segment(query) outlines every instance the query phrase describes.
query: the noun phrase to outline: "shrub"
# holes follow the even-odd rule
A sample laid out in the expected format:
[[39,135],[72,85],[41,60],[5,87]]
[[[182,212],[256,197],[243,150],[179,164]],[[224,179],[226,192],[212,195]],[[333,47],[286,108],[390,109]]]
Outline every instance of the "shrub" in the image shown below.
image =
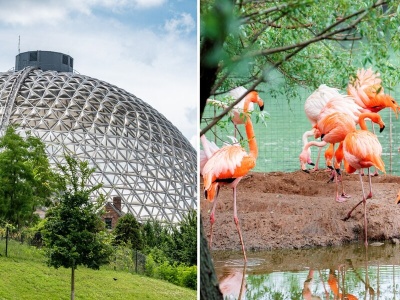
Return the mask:
[[174,284],[179,285],[178,274],[178,270],[176,266],[177,265],[171,265],[169,262],[165,261],[158,267],[158,271],[159,277],[160,279],[165,280],[169,282]]
[[183,266],[181,265],[180,271],[178,272],[179,274],[178,276],[181,283],[180,285],[191,289],[196,290],[197,288],[197,266],[189,266],[191,267]]
[[145,275],[149,277],[155,277],[156,265],[156,264],[151,254],[147,256],[145,266]]

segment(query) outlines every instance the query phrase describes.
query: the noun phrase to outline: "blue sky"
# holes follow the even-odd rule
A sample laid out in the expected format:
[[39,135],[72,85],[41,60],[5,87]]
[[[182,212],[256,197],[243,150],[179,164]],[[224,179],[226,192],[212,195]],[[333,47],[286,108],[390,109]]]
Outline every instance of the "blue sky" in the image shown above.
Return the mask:
[[20,0],[16,1],[0,0],[0,71],[6,71],[14,67],[15,57],[18,53],[18,37],[20,36],[20,51],[43,50],[61,52],[71,55],[74,59],[74,68],[81,74],[100,79],[124,89],[148,103],[170,120],[195,146],[197,139],[198,70],[197,65],[197,1],[183,0],[63,0]]

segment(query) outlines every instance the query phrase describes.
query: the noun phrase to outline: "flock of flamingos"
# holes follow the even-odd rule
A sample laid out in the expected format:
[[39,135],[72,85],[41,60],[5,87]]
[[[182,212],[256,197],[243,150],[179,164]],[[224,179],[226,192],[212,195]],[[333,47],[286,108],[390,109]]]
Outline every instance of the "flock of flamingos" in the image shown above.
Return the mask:
[[[345,201],[348,196],[343,189],[339,196],[338,184],[341,180],[341,166],[342,162],[347,173],[358,171],[362,189],[362,199],[348,214],[346,219],[350,217],[353,210],[362,203],[364,208],[364,231],[365,243],[367,247],[367,221],[366,200],[372,197],[372,190],[370,168],[374,167],[384,173],[385,169],[381,156],[382,152],[382,147],[376,135],[372,132],[368,131],[365,118],[379,125],[380,132],[386,127],[378,112],[385,108],[391,108],[397,116],[400,107],[392,97],[385,93],[381,83],[380,74],[368,69],[359,69],[356,77],[349,82],[346,96],[337,89],[322,85],[308,97],[305,103],[305,112],[311,123],[312,129],[304,133],[303,138],[304,146],[299,158],[302,170],[308,172],[307,164],[314,166],[313,170],[318,169],[319,154],[315,165],[311,159],[311,151],[310,147],[315,146],[321,148],[329,144],[329,146],[325,152],[327,167],[332,170],[332,179],[336,181],[336,201],[341,202]],[[238,232],[245,261],[247,261],[245,248],[237,214],[236,197],[236,188],[241,179],[256,165],[258,150],[251,117],[248,113],[252,108],[253,103],[257,104],[263,110],[263,101],[255,90],[249,92],[242,88],[247,94],[234,108],[232,119],[235,126],[244,124],[249,145],[249,153],[239,144],[226,145],[220,148],[213,143],[207,140],[205,136],[201,136],[203,149],[200,153],[200,171],[203,177],[205,198],[213,204],[210,216],[211,227],[209,244],[211,249],[213,225],[215,221],[215,210],[219,191],[221,186],[226,185],[233,189],[234,213],[234,221]],[[362,177],[364,168],[368,169],[369,185],[369,193],[365,195]],[[320,141],[307,141],[309,136],[322,139]],[[400,192],[397,200],[400,201]],[[336,144],[340,145],[335,149]]]

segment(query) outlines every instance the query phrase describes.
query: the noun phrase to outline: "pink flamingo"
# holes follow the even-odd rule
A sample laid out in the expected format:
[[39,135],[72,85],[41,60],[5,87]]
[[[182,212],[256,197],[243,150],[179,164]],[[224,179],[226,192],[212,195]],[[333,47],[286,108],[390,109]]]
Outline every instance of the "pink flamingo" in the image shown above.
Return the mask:
[[[308,148],[312,146],[322,147],[329,143],[335,144],[344,141],[348,133],[356,131],[356,124],[354,121],[353,117],[348,114],[340,112],[335,112],[326,116],[318,121],[317,127],[321,133],[322,142],[314,141],[307,143],[299,157],[302,169],[304,170],[305,166],[308,156]],[[364,113],[360,114],[359,121],[360,126],[362,129],[366,128],[364,118],[370,118],[374,122],[378,123],[381,128],[381,132],[384,128],[384,124],[381,119],[379,115],[374,113]],[[336,190],[336,201],[341,202],[345,201],[348,195],[343,195],[339,197],[337,187]]]
[[[221,185],[228,185],[233,189],[234,211],[234,220],[239,236],[245,261],[247,261],[246,253],[237,215],[236,198],[236,188],[241,179],[255,166],[258,154],[258,150],[251,118],[247,114],[247,107],[245,107],[244,112],[246,119],[245,125],[247,138],[248,139],[250,152],[248,153],[239,145],[228,145],[221,148],[215,152],[213,154],[204,165],[203,171],[204,188],[205,196],[210,202],[214,202],[210,216],[210,221],[211,225],[210,232],[210,249],[212,242],[212,231],[215,220],[215,211],[219,190]],[[249,92],[249,101],[259,104],[261,111],[263,108],[263,102],[255,91]]]
[[[304,105],[304,109],[305,113],[311,124],[312,128],[311,130],[304,132],[302,137],[303,145],[307,144],[309,136],[314,136],[314,138],[320,137],[320,134],[315,127],[317,123],[320,113],[323,108],[330,99],[341,96],[338,89],[330,87],[324,84],[322,84],[307,98]],[[318,152],[316,163],[314,164],[311,159],[311,148],[309,152],[309,157],[307,163],[314,166],[313,170],[315,171],[318,170],[318,165],[322,148],[320,148]]]
[[[235,136],[236,138],[237,125],[245,124],[246,119],[243,115],[245,108],[247,112],[252,112],[254,109],[254,105],[252,101],[249,101],[249,94],[248,94],[240,100],[233,108],[229,113],[229,115],[234,125],[235,131]],[[241,97],[249,91],[242,86],[240,86],[233,89],[228,92],[229,96],[235,100],[239,99]],[[213,99],[208,99],[207,102],[214,106],[224,109],[228,108],[229,105],[225,102]]]
[[367,235],[367,219],[366,200],[372,197],[372,187],[371,176],[369,176],[369,168],[373,166],[385,173],[384,163],[381,157],[382,151],[382,147],[376,135],[366,130],[366,127],[364,119],[366,117],[370,118],[375,123],[379,123],[382,132],[384,124],[380,117],[377,113],[369,113],[361,115],[359,124],[362,129],[350,132],[343,141],[343,148],[344,156],[348,164],[346,168],[347,173],[352,173],[363,168],[368,168],[369,185],[370,189],[369,195],[365,196],[362,177],[361,173],[359,172],[360,181],[362,190],[362,200],[354,207],[352,209],[344,220],[350,218],[352,211],[361,203],[363,203],[364,209],[364,225],[365,245],[368,246]]

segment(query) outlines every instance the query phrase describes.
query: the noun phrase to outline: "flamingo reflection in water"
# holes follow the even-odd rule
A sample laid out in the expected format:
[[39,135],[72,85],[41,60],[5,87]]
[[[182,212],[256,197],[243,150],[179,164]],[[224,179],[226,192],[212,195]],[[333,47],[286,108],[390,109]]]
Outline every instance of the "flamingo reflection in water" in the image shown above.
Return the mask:
[[[330,293],[327,289],[324,283],[323,277],[320,271],[318,270],[321,283],[322,283],[324,291],[324,298],[312,293],[312,282],[314,274],[314,270],[312,269],[309,270],[308,274],[303,286],[302,295],[304,300],[328,299],[339,300],[358,300],[359,298],[352,294],[347,292],[346,279],[347,267],[344,263],[338,267],[338,272],[333,268],[329,269],[328,279],[327,282],[330,289]],[[353,265],[350,259],[350,269],[352,269],[357,278],[365,285],[366,290],[368,290],[368,294],[373,297],[375,296],[375,292],[373,288],[369,285],[368,275],[366,275],[365,281],[355,270]]]
[[[315,300],[320,299],[322,298],[311,293],[311,285],[313,278],[314,274],[314,270],[312,269],[310,269],[306,279],[304,282],[302,293],[303,299],[308,300]],[[329,296],[327,292],[325,293],[326,299],[329,299]]]
[[[328,283],[331,290],[334,295],[334,299],[337,300],[341,299],[354,300],[358,300],[358,298],[352,294],[346,293],[346,288],[344,283],[344,279],[346,272],[345,267],[346,266],[343,265],[339,266],[339,271],[342,275],[343,280],[343,284],[341,287],[340,285],[336,274],[334,270],[330,268],[329,272]],[[339,293],[341,288],[343,293]]]
[[219,284],[220,290],[223,295],[224,299],[239,299],[237,300],[245,299],[245,295],[247,287],[245,279],[246,269],[246,263],[242,269],[236,268],[224,268],[222,274],[219,279]]

